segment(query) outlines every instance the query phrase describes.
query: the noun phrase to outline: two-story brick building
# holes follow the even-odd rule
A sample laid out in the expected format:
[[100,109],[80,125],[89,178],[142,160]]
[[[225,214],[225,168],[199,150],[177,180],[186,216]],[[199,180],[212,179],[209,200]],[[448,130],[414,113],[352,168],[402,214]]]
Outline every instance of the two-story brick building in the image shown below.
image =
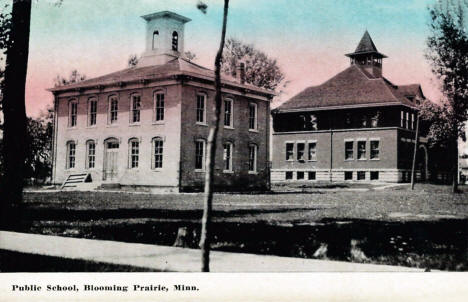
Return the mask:
[[[386,56],[378,52],[367,30],[355,51],[347,55],[350,59],[350,66],[321,85],[307,88],[277,108],[273,112],[273,139],[272,182],[293,181],[312,181],[316,180],[331,181],[372,181],[376,180],[394,182],[409,181],[412,161],[416,125],[417,105],[424,97],[419,84],[397,86],[382,76],[382,61]],[[426,140],[422,137],[418,159],[418,179],[426,178],[428,174]]]
[[[109,184],[125,186],[145,186],[175,191],[201,188],[204,181],[207,137],[214,112],[214,72],[191,62],[184,57],[184,26],[191,19],[166,11],[143,16],[146,23],[146,49],[136,66],[99,77],[72,84],[51,89],[55,97],[55,122],[53,168],[53,183],[60,184],[68,179],[76,179],[75,175],[84,175],[95,184]],[[222,82],[222,96],[223,102],[221,127],[218,141],[220,145],[216,153],[215,185],[227,189],[244,189],[263,188],[267,187],[268,171],[270,103],[273,93],[244,83],[242,78],[223,77]]]

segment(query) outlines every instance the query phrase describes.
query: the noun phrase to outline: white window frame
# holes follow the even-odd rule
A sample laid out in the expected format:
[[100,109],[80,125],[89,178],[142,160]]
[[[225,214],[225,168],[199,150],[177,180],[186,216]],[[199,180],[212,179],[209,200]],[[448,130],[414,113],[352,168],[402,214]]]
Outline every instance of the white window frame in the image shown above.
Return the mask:
[[153,117],[153,122],[158,123],[163,123],[165,118],[165,94],[163,91],[159,90],[153,93],[153,106],[154,110]]
[[[301,162],[305,161],[306,151],[306,142],[304,141],[297,141],[296,144],[296,156],[297,156],[296,160]],[[302,152],[302,156],[300,159],[300,154],[299,145],[303,146]]]
[[[196,103],[196,124],[203,125],[207,125],[206,120],[207,99],[207,95],[204,93],[199,93],[197,94]],[[203,107],[202,109],[199,105],[199,98],[202,97],[203,103]],[[202,118],[202,120],[199,120],[200,115]],[[201,115],[198,113],[201,112]]]
[[73,128],[74,128],[77,126],[78,122],[78,101],[77,99],[73,99],[69,101],[68,106],[68,127]]
[[[308,161],[317,161],[317,140],[311,140],[307,142],[307,157]],[[310,146],[311,144],[315,144],[315,148],[312,150],[315,150],[315,157],[313,158],[311,158],[310,150]]]
[[[88,127],[95,127],[97,124],[97,111],[98,101],[96,97],[92,97],[88,99]],[[91,110],[93,109],[93,104],[95,104],[95,111]],[[94,118],[94,123],[92,123],[93,121],[93,116]]]
[[[344,143],[345,144],[344,149],[344,160],[347,161],[353,161],[354,159],[354,140],[345,140]],[[351,158],[347,158],[347,151],[346,144],[348,143],[352,143],[352,151],[351,156],[352,154]]]
[[[164,146],[165,140],[161,137],[154,137],[151,142],[152,146],[151,162],[151,166],[152,170],[159,170],[163,168],[164,166]],[[161,146],[157,148],[156,147],[156,141],[161,142]],[[156,156],[160,156],[160,160],[156,161]],[[161,148],[161,153],[156,154],[156,151],[159,151]],[[160,161],[160,165],[156,166],[157,162],[158,164]]]
[[[373,139],[369,139],[370,143],[369,152],[369,159],[372,160],[380,160],[380,154],[382,147],[381,148],[381,143],[379,138],[371,138]],[[378,154],[376,158],[372,158],[372,142],[378,142],[378,149],[377,147]]]
[[[140,143],[139,139],[135,138],[131,138],[128,142],[128,168],[131,169],[138,169],[140,162]],[[136,152],[133,151],[137,150],[136,151]]]
[[[130,124],[140,124],[141,122],[141,104],[142,100],[141,99],[141,95],[138,93],[132,93],[130,97]],[[136,105],[136,100],[138,100],[138,103],[136,107],[135,103]]]
[[[367,141],[362,139],[358,140],[357,139],[356,148],[357,148],[356,151],[357,151],[356,158],[358,160],[367,160]],[[360,157],[360,151],[359,147],[360,143],[364,143],[364,150],[363,157]]]
[[[250,131],[257,132],[258,130],[258,105],[255,103],[249,103],[248,120],[249,126],[248,124],[249,130]],[[252,123],[251,108],[254,108],[253,124],[254,124],[252,129]]]
[[[229,142],[225,142],[224,144],[223,142],[223,172],[226,173],[233,173],[233,161],[234,147],[233,143]],[[229,146],[229,153],[227,153],[227,146]],[[228,166],[226,170],[226,168],[227,164]]]
[[[249,174],[255,174],[257,173],[257,169],[258,159],[257,161],[258,153],[258,146],[255,144],[249,144],[248,149],[248,170]],[[252,152],[253,150],[253,158],[251,158]]]
[[[108,101],[108,124],[113,125],[111,124],[115,124],[118,122],[119,104],[119,99],[117,95],[110,95]],[[117,102],[116,103],[116,108],[114,111],[113,105],[113,101]],[[114,120],[113,115],[115,112],[115,118]]]
[[410,129],[409,126],[409,112],[406,112],[406,129]]
[[[207,169],[205,169],[206,161],[206,141],[203,139],[199,139],[195,140],[195,171],[198,172],[203,172]],[[201,156],[201,168],[197,168],[197,162],[200,154],[199,153],[200,150],[197,148],[199,143],[203,144],[202,145]]]
[[[97,145],[95,141],[93,140],[88,140],[86,143],[86,169],[95,169],[96,167],[96,151]],[[90,146],[93,145],[94,147],[93,154],[91,154],[91,150]],[[92,167],[91,165],[92,162]]]
[[[288,161],[294,161],[295,153],[295,142],[290,141],[286,141],[285,144],[285,160]],[[288,145],[292,145],[292,151],[291,156],[292,157],[288,158]]]
[[[77,145],[75,141],[68,141],[66,144],[67,148],[66,149],[67,153],[66,154],[66,169],[68,170],[75,169],[76,167],[76,149]],[[73,147],[72,149],[71,147],[72,145]],[[72,151],[73,148],[73,152]],[[73,161],[72,159],[73,157]]]
[[[223,103],[224,105],[224,128],[233,129],[234,127],[234,116],[233,111],[234,105],[233,107],[234,102],[232,98],[225,98]],[[229,123],[227,124],[226,125],[227,117],[229,117]],[[229,107],[226,106],[228,102],[229,106]],[[229,113],[228,111],[229,108]]]
[[401,110],[401,119],[400,124],[401,128],[404,128],[405,122],[405,114],[404,110]]

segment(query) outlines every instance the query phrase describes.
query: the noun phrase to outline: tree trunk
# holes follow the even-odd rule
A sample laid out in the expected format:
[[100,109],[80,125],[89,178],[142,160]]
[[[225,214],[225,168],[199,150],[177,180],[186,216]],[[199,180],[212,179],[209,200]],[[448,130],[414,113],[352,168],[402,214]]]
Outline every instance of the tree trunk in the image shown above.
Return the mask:
[[209,259],[211,238],[210,229],[212,208],[213,192],[213,180],[217,143],[217,137],[219,129],[220,117],[222,100],[221,95],[221,75],[220,77],[221,62],[225,41],[229,0],[224,0],[224,9],[222,31],[220,45],[215,60],[215,108],[214,125],[211,125],[207,143],[207,157],[206,164],[204,207],[202,222],[202,227],[200,245],[202,253],[202,272],[210,272]]
[[413,157],[411,175],[411,190],[414,190],[415,180],[415,170],[417,155],[418,146],[419,134],[419,123],[420,119],[419,117],[419,113],[417,113],[416,129],[415,138]]
[[11,228],[15,222],[19,222],[18,209],[22,201],[23,180],[25,153],[24,137],[26,136],[25,89],[28,59],[31,6],[31,0],[23,0],[21,1],[13,1],[10,38],[10,42],[7,48],[6,57],[3,103],[4,125],[3,139],[4,143],[3,153],[5,162],[4,169],[4,177],[0,184],[1,210],[2,225],[5,227]]
[[458,156],[459,158],[458,151],[458,143],[457,136],[455,136],[456,138],[454,139],[453,146],[453,153],[454,159],[452,163],[452,193],[458,193],[458,172],[459,174],[458,167]]

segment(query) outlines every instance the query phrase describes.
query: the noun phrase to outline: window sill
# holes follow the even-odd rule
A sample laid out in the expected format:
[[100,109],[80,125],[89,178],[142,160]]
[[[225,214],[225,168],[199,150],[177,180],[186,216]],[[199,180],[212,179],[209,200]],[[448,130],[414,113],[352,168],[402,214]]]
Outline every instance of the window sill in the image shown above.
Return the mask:
[[248,171],[248,174],[254,175],[258,175],[258,172],[256,171]]
[[202,169],[195,169],[194,172],[197,173],[205,173],[206,171]]
[[360,159],[357,160],[359,161],[366,161],[368,159],[364,158],[360,158]]
[[287,162],[294,162],[294,159],[286,159]]
[[233,174],[235,172],[232,170],[223,170],[223,173],[229,174]]
[[250,129],[247,131],[255,133],[259,133],[259,130],[257,129]]
[[196,125],[207,127],[209,126],[205,123],[197,122],[196,122]]
[[154,168],[150,171],[155,172],[162,172],[163,168]]
[[234,130],[235,128],[231,126],[224,126],[224,129]]
[[130,123],[129,125],[130,127],[141,126],[141,123]]
[[381,159],[379,158],[376,158],[372,159],[369,160],[373,161],[378,161]]
[[165,123],[165,121],[154,121],[153,120],[152,125],[164,125]]
[[88,126],[85,128],[89,129],[92,129],[97,128],[97,125],[93,125],[92,126]]

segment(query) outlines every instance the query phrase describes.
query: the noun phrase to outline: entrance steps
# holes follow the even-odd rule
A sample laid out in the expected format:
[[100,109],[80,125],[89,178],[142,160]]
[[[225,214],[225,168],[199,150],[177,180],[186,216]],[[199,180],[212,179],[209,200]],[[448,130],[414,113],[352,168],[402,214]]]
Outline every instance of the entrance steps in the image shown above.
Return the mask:
[[60,190],[85,190],[85,191],[97,189],[95,188],[99,185],[97,184],[92,182],[91,174],[87,173],[83,173],[79,174],[70,174],[64,182],[60,188]]

